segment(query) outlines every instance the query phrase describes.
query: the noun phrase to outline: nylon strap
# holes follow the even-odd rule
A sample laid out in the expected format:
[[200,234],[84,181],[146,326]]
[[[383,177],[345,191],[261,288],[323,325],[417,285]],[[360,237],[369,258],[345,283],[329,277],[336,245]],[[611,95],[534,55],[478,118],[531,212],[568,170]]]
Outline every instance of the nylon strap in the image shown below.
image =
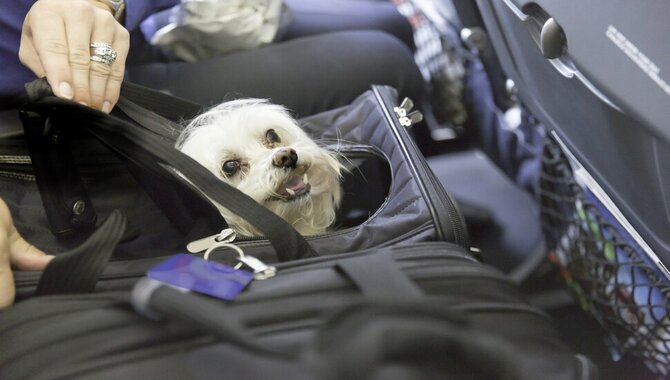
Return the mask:
[[128,82],[123,82],[121,92],[123,98],[144,108],[152,111],[161,116],[173,121],[194,116],[202,110],[203,106],[178,97],[139,85]]
[[95,288],[98,279],[112,255],[117,245],[123,236],[126,228],[126,218],[120,211],[114,210],[103,224],[83,243],[74,249],[53,258],[43,272],[36,291],[38,295],[92,292]]
[[366,296],[375,297],[384,297],[388,298],[399,297],[418,298],[424,295],[423,290],[417,285],[404,273],[400,269],[397,263],[394,259],[390,249],[384,249],[374,253],[362,255],[337,262],[337,267],[349,277],[355,284]]

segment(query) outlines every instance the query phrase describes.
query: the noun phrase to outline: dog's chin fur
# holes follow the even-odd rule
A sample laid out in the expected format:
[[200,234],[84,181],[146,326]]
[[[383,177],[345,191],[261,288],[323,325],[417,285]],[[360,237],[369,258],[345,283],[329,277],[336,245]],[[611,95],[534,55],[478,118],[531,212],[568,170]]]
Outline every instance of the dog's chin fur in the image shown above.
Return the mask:
[[[284,107],[259,99],[241,99],[223,103],[199,116],[190,123],[179,137],[176,147],[200,163],[223,181],[231,184],[290,223],[303,235],[313,235],[322,233],[335,222],[337,208],[341,199],[340,175],[343,167],[331,152],[317,145],[298,125]],[[249,236],[262,235],[257,229],[243,219],[216,204],[231,228],[238,233]],[[289,201],[286,192],[278,191],[286,183],[296,177],[305,178],[311,187],[308,193]],[[280,148],[292,148],[298,157],[296,166],[284,168],[273,165],[273,156]],[[228,160],[239,160],[241,169],[233,175],[227,176],[221,167]],[[272,128],[280,138],[280,142],[273,144],[266,141],[266,132]]]

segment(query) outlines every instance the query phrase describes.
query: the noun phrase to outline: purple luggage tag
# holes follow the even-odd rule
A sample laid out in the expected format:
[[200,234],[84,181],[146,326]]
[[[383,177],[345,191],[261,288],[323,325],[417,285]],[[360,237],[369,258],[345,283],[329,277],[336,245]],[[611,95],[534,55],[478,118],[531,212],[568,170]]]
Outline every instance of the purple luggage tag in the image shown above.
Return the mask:
[[177,254],[169,259],[149,269],[147,273],[149,278],[180,288],[201,293],[229,301],[235,299],[254,278],[254,274],[246,271],[237,269],[217,262],[208,261],[198,257],[186,254]]

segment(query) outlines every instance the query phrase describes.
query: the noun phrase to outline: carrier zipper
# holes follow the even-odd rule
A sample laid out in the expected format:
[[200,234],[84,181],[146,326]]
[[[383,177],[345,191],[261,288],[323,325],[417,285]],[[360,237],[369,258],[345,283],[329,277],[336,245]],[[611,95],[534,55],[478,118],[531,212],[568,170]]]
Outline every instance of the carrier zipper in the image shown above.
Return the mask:
[[[163,255],[151,258],[133,259],[133,263],[142,268],[132,272],[128,271],[127,268],[123,268],[121,273],[108,273],[103,272],[100,276],[100,281],[105,281],[129,279],[135,279],[144,276],[149,268],[159,262],[173,256],[171,255]],[[36,286],[41,276],[41,272],[23,271],[15,274],[16,285],[18,289]],[[270,244],[268,240],[263,238],[254,238],[238,237],[237,239],[228,241],[242,248],[256,248],[268,246]],[[416,229],[388,241],[383,245],[368,248],[368,250],[391,246],[396,242],[404,241],[408,238],[432,228],[428,222]],[[328,255],[316,258],[304,259],[300,261],[306,264],[310,264],[321,261],[327,261],[332,259],[333,255]],[[340,231],[325,235],[306,237],[307,241],[338,235]],[[337,257],[344,258],[357,255],[360,251],[357,252],[338,254]],[[458,256],[470,260],[474,260],[471,254],[462,253],[458,253]],[[115,264],[128,262],[125,260],[113,260],[109,263],[113,265],[107,267],[113,269]],[[416,253],[400,254],[399,259],[415,257]],[[293,263],[273,263],[273,266],[283,269],[286,266]],[[454,244],[447,242],[439,242],[431,243],[425,242],[421,244],[438,244],[441,246]],[[202,251],[192,253],[201,257],[205,254]],[[200,240],[210,239],[213,240],[218,234]],[[346,233],[352,229],[342,230],[342,233]],[[431,249],[430,245],[426,248]]]
[[[400,247],[394,248],[396,260],[400,261],[409,259],[454,258],[466,259],[473,262],[478,262],[471,255],[462,251],[462,247],[458,247],[452,243],[438,242],[427,242],[405,247]],[[146,272],[149,268],[166,259],[171,256],[162,256],[157,258],[135,259],[132,263],[138,268],[132,271],[125,267],[124,262],[117,261],[112,263],[119,263],[123,264],[117,269],[114,265],[107,266],[108,270],[102,273],[99,278],[99,282],[108,281],[121,280],[125,279],[132,280],[145,276]],[[285,270],[332,261],[335,257],[342,259],[368,253],[378,248],[376,247],[365,250],[334,255],[323,256],[305,259],[297,261],[271,264],[276,267],[278,276]],[[17,289],[32,287],[37,285],[41,276],[41,272],[25,272],[17,272],[15,277]],[[445,246],[451,246],[455,249],[445,252],[444,250]],[[244,249],[247,244],[236,244]],[[423,248],[422,253],[417,253],[417,248]],[[194,255],[203,256],[202,253]]]
[[2,170],[0,170],[0,177],[1,177],[20,180],[28,182],[36,182],[36,178],[35,175],[31,174],[27,174],[10,171]]
[[414,105],[413,101],[406,96],[398,107],[394,107],[393,110],[397,116],[400,123],[403,127],[410,127],[415,124],[423,120],[423,116],[419,110],[412,111]]
[[[162,255],[150,258],[132,259],[133,264],[141,268],[134,271],[130,271],[122,265],[129,260],[112,260],[106,268],[110,269],[100,275],[99,281],[132,280],[144,276],[150,267],[173,255]],[[383,244],[361,251],[337,254],[338,258],[352,257],[367,251],[393,245],[397,241],[404,241],[408,238],[432,228],[428,222],[419,227]],[[23,271],[15,273],[16,289],[23,289],[36,286],[40,280],[41,272]],[[450,256],[456,256],[477,262],[470,253],[459,252],[462,247],[450,242],[424,242],[420,245],[428,250],[447,245],[453,246],[456,251],[450,251]],[[253,238],[240,237],[230,241],[241,248],[248,249],[260,248],[270,244],[268,240],[263,238]],[[298,262],[309,265],[323,261],[332,260],[333,254],[314,258],[304,259]],[[411,251],[407,254],[403,253],[403,247],[398,247],[396,252],[399,260],[416,257],[423,257],[424,254],[417,255],[415,251]],[[323,235],[305,237],[309,241],[329,237],[350,231],[354,228]],[[283,263],[272,263],[278,270],[294,266],[297,262]],[[202,257],[205,253],[201,251],[193,254]],[[203,239],[214,239],[218,234]],[[113,270],[118,263],[120,269],[116,271]],[[443,250],[438,256],[445,256]]]
[[[466,259],[474,263],[480,263],[462,250],[461,246],[451,251],[444,251],[445,242],[437,242],[433,243],[427,243],[417,244],[406,247],[395,248],[394,256],[396,261],[415,260],[442,259]],[[284,273],[287,271],[305,266],[326,267],[318,264],[326,263],[334,260],[335,256],[339,260],[371,253],[375,248],[367,250],[347,253],[334,256],[327,256],[312,258],[291,262],[277,263],[276,266],[278,273]],[[425,248],[421,253],[417,253],[417,248]]]
[[[0,165],[17,166],[30,166],[32,162],[29,155],[19,155],[5,154],[0,156]],[[36,182],[35,176],[31,173],[26,171],[17,170],[13,170],[10,168],[0,170],[0,177],[19,180],[29,182]]]
[[[7,167],[0,168],[0,177],[19,180],[27,182],[36,182],[36,178],[33,173],[31,157],[27,155],[0,155],[0,165],[7,165]],[[84,165],[78,164],[77,169],[83,174],[98,173],[102,170],[108,170],[108,168],[115,170],[121,164],[111,163],[102,163],[100,164],[88,164]]]
[[237,237],[236,232],[229,228],[225,228],[220,233],[199,239],[191,242],[187,244],[186,248],[189,253],[199,253],[207,250],[219,243],[232,243]]
[[29,165],[32,163],[31,159],[29,155],[0,155],[0,164],[16,164]]
[[[515,284],[511,283],[505,275],[494,271],[481,271],[482,265],[477,265],[476,267],[441,263],[443,265],[435,266],[428,268],[406,268],[407,276],[411,278],[412,282],[423,283],[434,280],[445,282],[453,281],[460,282],[464,279],[473,278],[499,283],[498,287],[503,286],[508,286],[512,288],[516,288]],[[267,297],[271,297],[276,300],[280,300],[283,298],[293,298],[305,294],[310,294],[312,289],[308,288],[303,294],[289,291],[281,295],[274,294],[270,295],[266,293],[255,297],[261,297],[256,299],[252,296],[247,298],[241,297],[234,302],[238,305],[252,304],[261,299],[267,299]],[[333,280],[331,284],[320,284],[329,289],[335,289],[334,283],[339,284],[341,280]],[[315,270],[324,269],[324,267],[314,267],[309,270]],[[284,274],[297,273],[289,271]],[[540,310],[538,313],[546,317]]]
[[[449,240],[453,233],[453,241],[467,249],[469,245],[469,240],[463,218],[451,197],[441,186],[428,166],[423,156],[405,130],[398,116],[394,117],[392,112],[396,108],[393,101],[389,99],[388,94],[382,93],[381,86],[373,86],[372,91],[385,116],[392,131],[407,160],[406,160],[416,179],[422,193],[427,200],[428,206],[436,226],[437,236],[443,240]],[[446,231],[446,227],[439,215],[448,215],[451,231]]]
[[[451,243],[439,242],[427,242],[405,247],[399,247],[395,248],[393,253],[396,261],[401,262],[408,260],[438,260],[465,259],[475,264],[480,263],[470,255],[464,252],[461,247],[456,246]],[[305,259],[297,261],[272,264],[275,266],[277,276],[297,271],[304,267],[310,267],[310,269],[328,268],[335,259],[339,260],[366,254],[370,254],[376,249],[372,248],[367,250]],[[144,276],[147,269],[166,258],[162,257],[159,259],[140,259],[134,263],[140,263],[144,261],[142,268],[131,272],[125,268],[121,268],[123,273],[102,273],[99,282],[105,281],[123,279],[136,279]],[[36,285],[39,279],[40,272],[24,272],[31,275],[30,277],[17,282],[17,287]],[[453,250],[445,251],[444,248],[449,245],[453,246]],[[502,275],[498,276],[491,272],[493,276],[497,277],[504,278]],[[421,253],[417,253],[417,249],[421,249]],[[463,265],[459,265],[459,267],[468,267]]]
[[[259,237],[239,236],[239,235],[225,242],[234,243],[242,248],[255,248],[269,246],[270,244],[269,240],[263,237]],[[432,228],[429,221],[414,229],[392,239],[387,241],[383,244],[378,245],[369,248],[377,248],[394,245],[395,243],[405,241],[406,239],[419,234]],[[351,227],[349,228],[335,231],[319,235],[312,235],[303,237],[309,242],[315,241],[320,239],[343,235],[345,235],[356,229],[358,227]],[[216,234],[188,243],[191,244],[202,241],[202,243],[197,243],[198,245],[202,244],[202,246],[206,245],[205,242],[210,242],[216,239],[221,234]],[[373,218],[383,207],[388,201],[387,199],[382,205],[370,218]],[[204,252],[204,250],[200,251],[188,252],[195,254]]]

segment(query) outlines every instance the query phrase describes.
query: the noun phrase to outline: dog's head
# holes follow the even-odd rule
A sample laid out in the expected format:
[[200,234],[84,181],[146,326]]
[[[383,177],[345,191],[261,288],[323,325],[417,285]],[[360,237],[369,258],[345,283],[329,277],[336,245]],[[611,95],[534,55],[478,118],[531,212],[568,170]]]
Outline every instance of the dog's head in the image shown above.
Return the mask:
[[[307,235],[322,233],[334,222],[341,197],[340,178],[342,167],[332,153],[316,144],[298,125],[284,107],[259,99],[241,99],[223,103],[199,116],[190,123],[178,139],[177,148],[197,161],[222,180],[234,186],[290,223],[302,234]],[[252,236],[261,234],[254,227],[239,217],[219,206],[224,217],[232,229],[239,233]]]

